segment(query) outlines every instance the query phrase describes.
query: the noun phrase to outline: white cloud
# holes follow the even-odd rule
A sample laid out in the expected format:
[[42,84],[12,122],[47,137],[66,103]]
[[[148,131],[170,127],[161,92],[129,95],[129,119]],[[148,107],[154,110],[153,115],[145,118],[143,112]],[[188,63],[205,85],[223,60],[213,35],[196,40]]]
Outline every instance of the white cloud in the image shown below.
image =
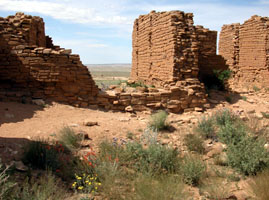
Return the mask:
[[[242,23],[253,15],[258,14],[256,15],[267,16],[269,7],[259,4],[247,6],[245,5],[234,5],[224,4],[219,2],[212,3],[180,3],[172,5],[171,4],[161,5],[144,4],[142,7],[144,12],[148,12],[152,10],[160,11],[179,10],[186,12],[194,13],[194,24],[201,25],[207,28],[214,30],[220,31],[223,24],[229,24],[238,22]],[[263,3],[268,3],[269,6],[269,0],[264,0]]]
[[262,0],[258,3],[262,4],[269,5],[269,0]]
[[[55,1],[33,0],[0,0],[0,10],[11,11],[33,12],[38,13],[52,17],[56,19],[74,22],[74,23],[89,24],[111,24],[126,25],[130,24],[130,20],[126,17],[118,14],[117,9],[113,10],[105,10],[105,6],[111,8],[110,4],[101,5],[103,4],[96,5],[96,2],[90,1],[83,1],[67,0],[61,1],[57,0]],[[91,4],[96,6],[90,6],[89,2]]]
[[67,48],[71,48],[76,47],[74,48],[81,47],[96,48],[107,47],[108,45],[100,43],[94,40],[84,39],[71,39],[73,40],[65,39],[60,39],[54,38],[54,42],[56,45],[60,45],[62,47]]

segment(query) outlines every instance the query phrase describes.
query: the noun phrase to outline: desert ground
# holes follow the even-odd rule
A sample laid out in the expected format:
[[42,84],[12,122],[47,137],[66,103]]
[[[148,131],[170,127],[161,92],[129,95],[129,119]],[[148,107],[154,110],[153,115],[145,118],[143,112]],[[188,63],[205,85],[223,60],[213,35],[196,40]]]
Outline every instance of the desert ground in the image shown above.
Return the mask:
[[[108,111],[96,108],[78,108],[57,103],[45,104],[41,106],[30,104],[24,104],[13,102],[0,102],[0,129],[1,137],[0,154],[4,163],[11,165],[22,160],[25,145],[30,141],[35,140],[56,141],[62,128],[69,127],[77,134],[81,134],[85,136],[81,146],[78,151],[78,155],[82,155],[93,150],[98,153],[100,144],[104,141],[114,141],[127,143],[134,141],[141,141],[150,122],[155,111],[131,112],[120,112]],[[268,144],[269,110],[269,91],[265,88],[259,88],[259,90],[253,89],[243,94],[235,94],[213,90],[209,91],[208,108],[204,111],[197,111],[180,114],[169,113],[168,117],[166,121],[169,126],[167,130],[159,131],[157,137],[157,142],[162,145],[166,145],[179,151],[181,156],[191,153],[192,154],[197,154],[189,150],[184,139],[187,135],[195,133],[195,128],[204,118],[212,116],[216,113],[227,109],[236,115],[257,133],[264,133]],[[208,138],[202,141],[204,152],[200,154],[200,158],[207,166],[206,175],[197,186],[184,185],[184,191],[187,195],[182,199],[253,199],[253,193],[249,185],[253,177],[242,175],[225,164],[224,166],[216,164],[216,156],[224,154],[226,146],[220,141]],[[124,67],[125,71],[120,67],[110,68],[108,67],[98,71],[99,67],[95,67],[92,71],[94,79],[102,78],[102,81],[110,80],[111,77],[118,77],[118,80],[123,80],[127,78],[127,67]],[[123,190],[124,186],[114,188],[117,183],[115,183],[113,187],[114,192],[105,195],[101,192],[94,196],[97,199],[126,199],[130,198],[126,193],[129,189]],[[22,175],[32,168],[24,165],[16,166]],[[77,195],[73,195],[71,199],[79,199]],[[35,169],[31,173],[36,174]],[[123,72],[124,76],[121,77],[122,73],[117,72]],[[27,169],[23,170],[20,167]]]

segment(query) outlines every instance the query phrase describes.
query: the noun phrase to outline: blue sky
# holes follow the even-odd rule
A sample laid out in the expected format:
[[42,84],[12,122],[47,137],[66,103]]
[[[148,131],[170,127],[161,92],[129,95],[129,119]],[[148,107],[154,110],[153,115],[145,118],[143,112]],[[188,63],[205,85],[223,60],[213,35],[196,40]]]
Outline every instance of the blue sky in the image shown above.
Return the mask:
[[215,30],[220,31],[223,24],[227,24],[239,22],[242,23],[255,14],[262,16],[269,16],[269,0],[178,0],[83,0],[0,0],[0,16],[5,17],[19,11],[28,14],[40,16],[44,18],[46,29],[46,34],[52,37],[55,44],[65,48],[71,48],[75,54],[79,54],[84,64],[124,63],[131,63],[132,42],[131,39],[133,22],[139,15],[148,13],[152,10],[161,11],[180,10],[194,13],[194,23]]

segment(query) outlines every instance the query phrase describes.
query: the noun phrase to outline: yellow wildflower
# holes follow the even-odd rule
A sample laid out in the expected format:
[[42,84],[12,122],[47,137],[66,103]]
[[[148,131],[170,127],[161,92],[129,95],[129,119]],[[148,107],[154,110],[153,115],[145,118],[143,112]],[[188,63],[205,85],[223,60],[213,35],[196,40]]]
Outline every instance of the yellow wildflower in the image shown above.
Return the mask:
[[102,183],[98,183],[99,187],[101,184]]
[[79,186],[78,189],[81,190],[83,189],[83,186]]
[[81,177],[77,177],[78,181],[79,180],[83,179]]
[[88,183],[90,181],[87,180],[84,182]]

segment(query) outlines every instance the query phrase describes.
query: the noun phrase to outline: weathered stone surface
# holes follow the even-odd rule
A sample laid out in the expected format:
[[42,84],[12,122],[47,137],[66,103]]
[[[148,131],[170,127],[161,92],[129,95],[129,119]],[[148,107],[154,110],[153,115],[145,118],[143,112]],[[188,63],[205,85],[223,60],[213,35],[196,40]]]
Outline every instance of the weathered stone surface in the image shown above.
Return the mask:
[[27,98],[38,99],[51,100],[85,107],[94,102],[90,97],[96,97],[98,93],[98,89],[93,80],[86,66],[82,65],[78,55],[72,55],[71,50],[67,50],[53,45],[52,38],[45,36],[44,23],[42,18],[29,16],[22,13],[18,13],[14,16],[3,18],[0,22],[0,100],[7,100],[24,102]]
[[228,84],[231,89],[239,91],[243,91],[247,88],[252,90],[253,86],[260,87],[264,87],[268,86],[269,82],[269,57],[269,39],[269,17],[260,17],[254,14],[250,19],[246,21],[241,25],[239,23],[235,24],[228,25],[224,25],[220,34],[219,47],[219,54],[223,56],[226,59],[230,69],[233,71],[233,75]]

